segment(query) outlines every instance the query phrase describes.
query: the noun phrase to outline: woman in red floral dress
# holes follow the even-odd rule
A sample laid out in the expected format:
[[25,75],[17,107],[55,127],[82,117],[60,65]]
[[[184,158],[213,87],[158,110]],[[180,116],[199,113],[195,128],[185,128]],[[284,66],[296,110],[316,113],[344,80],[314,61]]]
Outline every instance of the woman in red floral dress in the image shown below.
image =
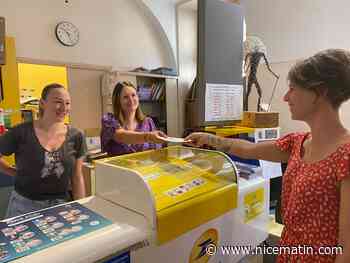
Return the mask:
[[313,263],[317,262],[326,263],[350,263],[350,132],[343,125],[340,120],[339,111],[341,104],[350,98],[350,52],[338,49],[328,49],[295,64],[288,73],[289,89],[283,98],[288,104],[292,119],[304,121],[310,128],[310,132],[289,134],[276,141],[268,141],[255,144],[244,140],[222,138],[206,133],[194,133],[185,138],[195,146],[209,145],[243,158],[268,160],[279,162],[288,162],[288,166],[283,176],[282,195],[282,212],[284,228],[281,236],[280,246],[288,248],[294,252],[293,248],[304,247],[297,253],[280,253],[277,262],[304,263]]

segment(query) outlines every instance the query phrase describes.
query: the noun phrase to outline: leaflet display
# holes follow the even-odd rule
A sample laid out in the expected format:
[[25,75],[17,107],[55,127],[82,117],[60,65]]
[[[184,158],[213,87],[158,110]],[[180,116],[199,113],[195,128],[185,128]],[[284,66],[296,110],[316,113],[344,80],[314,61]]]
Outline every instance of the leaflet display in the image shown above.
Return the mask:
[[112,224],[112,222],[97,214],[79,203],[75,202],[31,213],[18,217],[0,222],[0,262],[7,262],[33,253],[57,244],[64,241],[78,237]]

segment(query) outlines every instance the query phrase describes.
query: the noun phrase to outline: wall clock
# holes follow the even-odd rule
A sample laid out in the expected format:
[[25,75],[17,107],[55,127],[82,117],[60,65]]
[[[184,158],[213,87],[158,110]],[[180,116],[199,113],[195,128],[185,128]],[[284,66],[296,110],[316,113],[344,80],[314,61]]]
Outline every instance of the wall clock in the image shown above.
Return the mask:
[[79,29],[73,24],[70,22],[64,21],[57,24],[55,30],[56,37],[58,41],[62,44],[66,46],[75,46],[79,41]]

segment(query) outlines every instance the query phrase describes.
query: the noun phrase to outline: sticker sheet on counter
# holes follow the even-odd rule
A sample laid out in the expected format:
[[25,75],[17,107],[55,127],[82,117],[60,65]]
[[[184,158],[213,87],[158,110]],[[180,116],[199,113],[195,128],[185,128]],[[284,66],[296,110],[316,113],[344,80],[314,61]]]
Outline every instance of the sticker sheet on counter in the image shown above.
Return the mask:
[[17,217],[9,221],[5,220],[0,222],[0,262],[7,262],[25,256],[67,240],[78,237],[104,227],[113,223],[94,212],[79,203],[75,202],[32,213]]

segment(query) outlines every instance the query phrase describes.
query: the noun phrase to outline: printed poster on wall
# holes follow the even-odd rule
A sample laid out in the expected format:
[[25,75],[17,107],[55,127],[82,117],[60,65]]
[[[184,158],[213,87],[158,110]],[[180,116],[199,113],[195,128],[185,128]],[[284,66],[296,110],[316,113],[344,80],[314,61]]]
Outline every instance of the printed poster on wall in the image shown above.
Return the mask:
[[214,84],[206,83],[205,104],[205,122],[216,121],[222,121],[239,120],[242,118],[243,108],[243,85],[219,84]]
[[0,221],[0,262],[7,262],[25,256],[52,246],[65,241],[81,236],[102,228],[108,225],[112,224],[112,222],[99,215],[91,210],[76,202],[75,202],[28,214],[9,220]]

